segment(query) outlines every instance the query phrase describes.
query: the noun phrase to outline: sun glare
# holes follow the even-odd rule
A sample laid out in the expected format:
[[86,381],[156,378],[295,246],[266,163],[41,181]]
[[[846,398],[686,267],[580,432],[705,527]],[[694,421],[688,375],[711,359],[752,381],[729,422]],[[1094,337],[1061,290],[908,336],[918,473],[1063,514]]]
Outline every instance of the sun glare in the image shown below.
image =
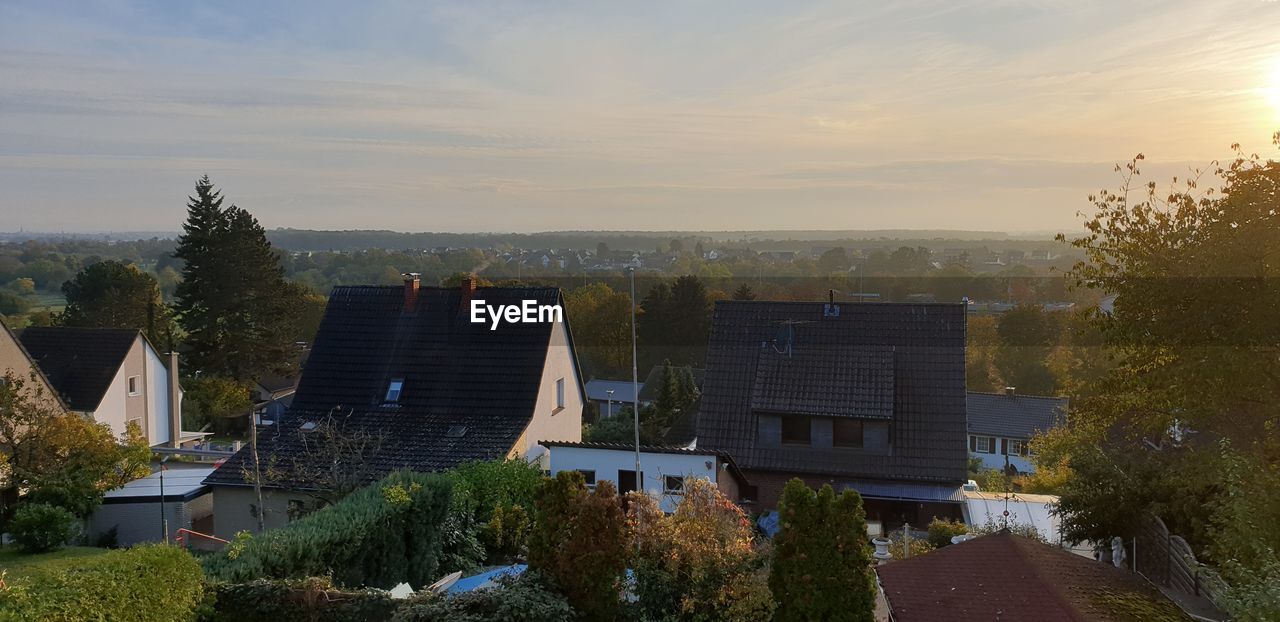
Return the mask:
[[1265,95],[1272,108],[1273,113],[1278,121],[1280,118],[1280,56],[1272,61],[1269,73],[1266,78]]

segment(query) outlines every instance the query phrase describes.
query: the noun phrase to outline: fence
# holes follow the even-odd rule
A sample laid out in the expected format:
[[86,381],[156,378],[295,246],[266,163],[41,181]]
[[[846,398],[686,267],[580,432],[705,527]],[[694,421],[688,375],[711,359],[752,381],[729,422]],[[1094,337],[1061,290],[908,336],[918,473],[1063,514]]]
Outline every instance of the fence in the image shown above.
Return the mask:
[[1134,537],[1134,570],[1156,585],[1166,587],[1209,600],[1221,609],[1227,585],[1214,570],[1197,561],[1191,548],[1183,538],[1170,533],[1166,525],[1159,517],[1149,514],[1141,522]]

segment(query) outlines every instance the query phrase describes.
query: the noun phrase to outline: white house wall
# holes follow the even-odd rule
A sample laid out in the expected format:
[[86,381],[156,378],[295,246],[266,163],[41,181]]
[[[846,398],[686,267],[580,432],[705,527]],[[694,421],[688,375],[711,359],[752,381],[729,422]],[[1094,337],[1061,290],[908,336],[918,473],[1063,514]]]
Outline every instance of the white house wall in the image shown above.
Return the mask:
[[[717,484],[717,457],[713,455],[699,455],[641,452],[641,468],[644,477],[643,488],[649,495],[659,500],[664,512],[673,512],[680,501],[680,496],[664,495],[664,477],[668,475],[703,478]],[[555,446],[550,448],[549,469],[552,476],[561,471],[589,470],[595,471],[596,481],[610,481],[617,485],[619,471],[635,471],[635,453],[624,450]]]
[[[572,350],[569,346],[568,337],[563,323],[558,322],[553,325],[534,411],[530,423],[512,451],[513,455],[520,456],[527,460],[536,459],[536,443],[542,440],[581,441],[583,400]],[[556,381],[563,378],[565,382],[564,394],[565,402],[563,409],[557,409]]]
[[170,425],[169,421],[170,399],[168,368],[162,358],[150,347],[143,346],[146,358],[145,391],[149,406],[146,413],[148,442],[152,446],[165,443],[170,439]]

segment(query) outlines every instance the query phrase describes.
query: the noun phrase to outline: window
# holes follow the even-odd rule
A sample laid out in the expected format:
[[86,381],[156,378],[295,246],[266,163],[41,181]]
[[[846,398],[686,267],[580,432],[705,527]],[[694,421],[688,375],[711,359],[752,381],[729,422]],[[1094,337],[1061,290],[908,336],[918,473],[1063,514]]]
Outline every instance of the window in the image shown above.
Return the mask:
[[394,378],[389,383],[384,402],[389,403],[398,403],[400,399],[404,383],[404,378]]
[[833,421],[833,445],[837,447],[856,448],[861,448],[864,446],[863,439],[863,424],[861,421],[844,418],[835,418]]
[[995,440],[993,437],[979,436],[974,436],[970,438],[970,447],[971,451],[978,453],[995,454]]
[[682,476],[676,476],[668,475],[664,477],[664,494],[677,495],[683,495],[684,491],[685,478]]
[[1006,440],[1005,453],[1009,455],[1025,456],[1029,456],[1029,451],[1028,442],[1021,440],[1008,439]]
[[561,378],[556,381],[556,411],[565,408],[565,380]]
[[140,394],[140,376],[129,376],[127,380],[128,390],[128,396],[136,396]]
[[583,477],[588,489],[594,490],[596,482],[596,474],[594,470],[577,470]]
[[782,439],[782,443],[787,444],[795,444],[810,445],[810,421],[808,417],[788,416],[781,417]]

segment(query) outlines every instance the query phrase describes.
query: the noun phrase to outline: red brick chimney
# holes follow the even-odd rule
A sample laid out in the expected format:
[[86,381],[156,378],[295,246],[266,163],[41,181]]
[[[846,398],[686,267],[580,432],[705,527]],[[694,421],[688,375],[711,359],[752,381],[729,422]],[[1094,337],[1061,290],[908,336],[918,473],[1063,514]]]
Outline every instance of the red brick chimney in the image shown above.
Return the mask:
[[462,279],[460,288],[461,296],[460,308],[465,314],[473,298],[477,287],[477,277],[473,274],[469,274]]
[[415,313],[419,296],[420,284],[420,273],[403,273],[404,285],[404,300],[402,312],[408,314]]

